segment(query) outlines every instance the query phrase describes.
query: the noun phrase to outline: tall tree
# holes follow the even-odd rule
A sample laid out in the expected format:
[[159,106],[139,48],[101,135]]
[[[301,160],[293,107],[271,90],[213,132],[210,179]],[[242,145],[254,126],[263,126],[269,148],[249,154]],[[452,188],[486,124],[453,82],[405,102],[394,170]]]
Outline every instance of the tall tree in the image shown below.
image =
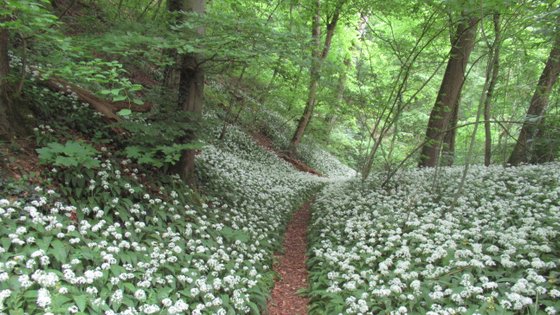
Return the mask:
[[557,19],[555,32],[552,49],[534,92],[523,124],[517,141],[508,161],[509,164],[516,165],[533,160],[539,160],[532,156],[534,147],[534,143],[538,136],[539,132],[539,126],[546,111],[548,104],[549,96],[560,72],[560,15]]
[[[193,121],[200,117],[203,105],[204,81],[205,76],[200,56],[194,53],[186,53],[181,56],[179,91],[178,96],[178,104],[180,109],[187,112],[192,113],[192,117]],[[182,179],[192,186],[196,184],[195,169],[195,150],[190,149],[184,151],[180,160],[177,166],[177,170]],[[185,11],[195,13],[201,15],[205,14],[205,0],[185,0]],[[197,30],[197,36],[204,36],[205,28],[200,26]],[[193,135],[187,140],[191,141],[195,140]]]
[[312,62],[310,72],[310,79],[308,91],[308,95],[305,108],[290,143],[290,152],[295,153],[299,144],[300,143],[311,118],[317,101],[317,94],[321,72],[321,67],[329,52],[336,27],[339,20],[341,11],[345,1],[339,0],[338,1],[331,16],[327,20],[325,41],[321,50],[321,0],[314,0],[314,15],[312,25],[312,38],[313,42],[312,51]]
[[426,133],[426,141],[422,148],[419,164],[419,167],[435,167],[438,163],[442,142],[458,101],[463,84],[465,72],[469,57],[474,47],[476,33],[476,29],[479,19],[462,14],[453,40],[449,58],[443,79],[433,108],[430,116]]

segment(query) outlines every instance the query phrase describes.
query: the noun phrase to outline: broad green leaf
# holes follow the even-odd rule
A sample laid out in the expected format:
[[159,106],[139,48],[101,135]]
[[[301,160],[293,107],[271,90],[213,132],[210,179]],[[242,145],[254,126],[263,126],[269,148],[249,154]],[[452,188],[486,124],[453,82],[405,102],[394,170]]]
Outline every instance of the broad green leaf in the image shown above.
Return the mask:
[[52,254],[59,262],[64,263],[66,262],[67,255],[67,251],[64,243],[57,239],[51,243],[52,248],[51,252]]

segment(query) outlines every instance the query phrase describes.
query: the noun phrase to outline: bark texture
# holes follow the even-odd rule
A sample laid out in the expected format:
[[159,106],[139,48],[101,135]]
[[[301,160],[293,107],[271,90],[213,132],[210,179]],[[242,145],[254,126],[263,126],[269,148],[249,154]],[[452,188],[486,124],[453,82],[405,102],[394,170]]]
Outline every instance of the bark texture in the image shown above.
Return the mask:
[[548,103],[549,96],[560,72],[560,23],[557,23],[557,28],[554,41],[553,46],[545,66],[537,84],[535,91],[533,95],[523,124],[517,141],[508,161],[509,164],[514,165],[531,161],[538,161],[538,158],[532,156],[534,143],[538,136],[539,125],[541,124],[542,118],[546,111]]
[[445,132],[448,127],[453,114],[455,105],[459,98],[469,57],[474,47],[478,18],[464,17],[462,22],[458,26],[452,45],[449,58],[442,83],[429,119],[426,135],[426,142],[422,148],[419,164],[419,167],[435,167],[439,161],[439,157]]
[[454,162],[455,154],[455,148],[457,129],[456,129],[458,121],[459,108],[460,100],[460,96],[453,107],[449,123],[443,139],[443,143],[441,156],[442,162],[441,164],[445,166],[452,166]]
[[9,66],[8,51],[9,37],[8,30],[2,28],[0,31],[0,139],[7,140],[11,139],[14,134],[10,119],[13,110],[11,101],[8,95],[8,84]]
[[[178,104],[180,109],[187,112],[192,113],[193,122],[200,117],[203,105],[204,84],[205,74],[200,62],[200,55],[189,53],[181,56],[180,80],[178,98]],[[195,160],[196,150],[185,150],[177,166],[180,177],[191,186],[196,186],[195,165]],[[205,14],[205,0],[187,0],[185,4],[185,9],[194,13]],[[204,28],[197,29],[198,36],[204,36]],[[194,135],[185,140],[190,141],[194,141]]]

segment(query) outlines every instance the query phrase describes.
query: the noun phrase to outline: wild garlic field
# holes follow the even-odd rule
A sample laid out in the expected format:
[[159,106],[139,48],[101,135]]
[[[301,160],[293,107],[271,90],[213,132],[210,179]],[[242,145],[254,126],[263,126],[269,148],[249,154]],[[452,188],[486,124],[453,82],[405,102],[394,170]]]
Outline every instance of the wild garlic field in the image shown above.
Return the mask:
[[381,174],[363,183],[354,177],[355,173],[333,160],[325,159],[324,170],[332,169],[331,177],[320,177],[296,171],[291,165],[260,147],[241,129],[230,128],[224,143],[209,144],[197,159],[199,175],[210,197],[196,205],[188,205],[194,193],[174,177],[152,191],[141,183],[146,176],[127,160],[119,161],[106,153],[97,157],[102,167],[89,184],[90,204],[64,204],[56,191],[38,186],[28,199],[0,199],[0,309],[9,314],[258,314],[263,312],[273,282],[272,254],[278,250],[283,231],[292,211],[315,194],[312,223],[309,228],[310,314],[556,314],[560,307],[560,241],[560,164],[509,168],[497,167],[472,167],[460,196],[456,195],[462,167],[440,169],[436,182],[431,169],[402,171],[384,188],[380,188]]
[[[304,143],[301,147],[301,158],[326,176],[321,177],[298,171],[275,154],[262,148],[246,133],[237,127],[229,127],[224,141],[211,141],[197,157],[197,171],[205,196],[199,196],[175,177],[147,178],[131,160],[114,157],[109,150],[99,150],[95,160],[99,167],[94,174],[73,174],[60,189],[38,186],[25,197],[0,198],[0,311],[11,314],[263,314],[275,279],[272,269],[273,255],[279,251],[285,227],[293,211],[314,196],[307,262],[311,286],[303,293],[310,297],[309,314],[556,314],[560,307],[560,239],[560,164],[551,163],[538,166],[502,167],[471,167],[461,193],[457,194],[462,167],[439,169],[436,177],[432,169],[402,171],[384,188],[380,188],[384,174],[377,174],[364,183],[356,177],[357,173],[317,146]],[[285,146],[286,138],[280,118],[265,112],[267,134],[277,147]],[[74,203],[62,202],[63,192],[73,189],[74,184],[87,190],[75,192],[82,197]],[[214,129],[216,139],[221,130]]]
[[223,143],[207,146],[198,159],[199,173],[212,197],[192,206],[193,192],[177,178],[170,178],[154,191],[142,183],[148,179],[128,160],[117,160],[107,152],[97,157],[101,166],[88,188],[89,204],[67,204],[60,201],[58,192],[38,186],[33,195],[24,199],[0,198],[0,311],[12,314],[232,314],[259,313],[266,305],[266,300],[273,282],[272,254],[279,249],[282,232],[290,213],[322,185],[325,180],[300,173],[274,155],[257,146],[245,133],[232,128]]
[[556,314],[560,309],[560,164],[552,164],[506,168],[498,167],[472,167],[461,195],[456,194],[463,167],[441,169],[435,182],[433,169],[402,171],[385,190],[378,187],[382,178],[374,178],[365,183],[353,180],[331,184],[321,191],[314,205],[310,240],[311,314]]

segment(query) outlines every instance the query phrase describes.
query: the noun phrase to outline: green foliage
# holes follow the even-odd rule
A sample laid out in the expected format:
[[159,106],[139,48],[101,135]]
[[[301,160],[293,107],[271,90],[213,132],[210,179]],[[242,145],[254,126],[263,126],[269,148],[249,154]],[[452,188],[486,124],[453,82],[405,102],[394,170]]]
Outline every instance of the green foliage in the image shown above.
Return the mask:
[[96,58],[91,60],[68,63],[59,68],[51,68],[41,74],[45,78],[55,76],[65,78],[71,82],[82,83],[88,86],[93,86],[99,95],[116,102],[121,101],[131,102],[140,105],[145,103],[134,94],[142,90],[141,84],[133,84],[125,76],[127,72],[119,61],[106,61],[102,59]]
[[50,143],[45,147],[36,150],[39,155],[39,159],[41,163],[46,164],[68,168],[72,168],[77,169],[81,168],[92,169],[99,167],[100,163],[95,157],[99,152],[92,146],[83,142],[68,141],[64,144],[53,142],[55,143]]
[[[285,150],[307,99],[311,16],[310,1],[208,1],[207,15],[166,12],[165,1],[77,1],[71,11],[59,21],[46,0],[4,0],[0,6],[0,26],[9,29],[12,70],[26,80],[22,97],[32,104],[40,124],[35,132],[40,162],[54,167],[43,175],[71,206],[58,210],[54,191],[38,209],[68,228],[47,230],[33,221],[27,234],[37,241],[20,248],[6,241],[0,263],[19,251],[42,249],[51,260],[50,268],[57,270],[74,259],[81,260],[74,268],[78,274],[104,264],[104,248],[119,243],[119,249],[111,253],[117,262],[102,270],[103,276],[90,286],[100,290],[95,294],[85,293],[85,286],[72,286],[68,296],[52,291],[52,313],[69,313],[68,307],[75,306],[81,313],[101,313],[110,309],[119,311],[145,303],[159,306],[165,297],[186,299],[194,310],[195,303],[210,303],[190,294],[201,275],[190,273],[194,265],[205,271],[209,259],[223,250],[231,255],[216,273],[203,274],[208,282],[226,276],[247,276],[257,257],[270,257],[279,245],[278,231],[292,207],[309,195],[310,189],[295,189],[295,182],[306,179],[269,152],[261,150],[235,127],[231,127],[223,141],[212,139],[224,123],[215,113],[219,111],[232,118],[239,111],[244,125],[268,135],[278,149]],[[353,173],[316,144],[320,142],[357,169],[380,130],[372,131],[373,124],[396,124],[387,129],[375,163],[389,166],[405,158],[421,140],[437,92],[449,48],[449,33],[461,11],[487,14],[497,9],[509,16],[504,38],[503,70],[493,103],[493,117],[511,121],[522,117],[549,48],[546,44],[551,32],[546,29],[554,13],[545,2],[460,1],[432,2],[412,1],[375,2],[348,0],[322,69],[317,108],[299,152],[299,158],[327,176],[347,175]],[[122,121],[109,127],[125,131],[115,136],[98,114],[71,94],[65,96],[38,88],[33,81],[51,76],[61,77],[108,100],[140,104],[147,98],[154,106],[150,113],[135,113],[129,108],[117,112]],[[182,113],[175,102],[177,69],[182,58],[174,54],[196,53],[206,76],[206,112],[203,117]],[[492,27],[485,21],[473,57],[472,69],[465,83],[459,118],[461,122],[472,122],[484,76],[485,42],[492,34]],[[178,161],[182,151],[203,148],[195,138],[211,143],[196,160],[203,191],[216,195],[209,207],[178,179],[163,172]],[[259,313],[274,282],[267,259],[257,261],[255,283],[239,283],[247,312]],[[317,287],[331,284],[326,275],[313,275],[311,313],[342,313],[349,303],[340,295]],[[6,305],[12,314],[37,313],[38,286],[12,293]],[[145,268],[127,270],[124,266],[155,265],[145,302],[132,298],[145,274]],[[3,240],[16,230],[25,206],[1,202],[16,210],[13,218],[2,219],[7,226],[0,234]],[[558,117],[547,116],[547,140],[536,145],[550,149],[557,144]],[[501,137],[495,146],[510,149],[514,125],[492,128]],[[457,161],[464,161],[464,144],[472,129],[466,128],[458,132]],[[370,311],[390,313],[397,302],[380,297]],[[240,314],[227,293],[216,290],[228,314]],[[433,302],[424,296],[409,309],[425,314]],[[322,24],[340,0],[323,0],[322,5]],[[178,244],[175,261],[163,261],[149,254],[168,252]],[[82,219],[98,227],[86,236],[72,229],[82,226]],[[506,312],[491,299],[482,306],[480,312]],[[157,87],[165,70],[172,73],[170,89]],[[353,207],[344,221],[368,207],[371,196],[363,197],[364,207]],[[91,139],[94,144],[111,143],[109,152],[86,143],[68,139]],[[354,232],[361,223],[382,222],[366,217],[347,229]],[[110,281],[126,272],[136,278],[132,281]],[[120,302],[109,299],[116,290],[123,290],[125,296]],[[196,281],[164,281],[180,274]],[[13,278],[0,284],[0,290],[17,285]],[[326,266],[311,258],[309,264],[324,272]],[[356,270],[371,270],[371,265],[355,263]],[[406,218],[388,214],[387,224]],[[439,280],[453,284],[459,279],[450,275]],[[10,185],[1,192],[23,194]],[[60,233],[80,241],[79,245],[69,243]],[[141,246],[142,250],[126,248],[128,242]],[[481,145],[483,138],[481,127],[475,137]],[[326,209],[333,209],[327,195],[324,199]],[[102,307],[91,301],[104,300]],[[362,259],[372,255],[361,251]],[[356,184],[352,191],[364,189]],[[363,231],[367,236],[374,228]]]
[[153,113],[145,114],[122,115],[129,118],[121,122],[114,124],[116,127],[124,129],[131,134],[122,140],[127,144],[132,145],[138,145],[148,147],[160,145],[170,145],[175,144],[177,140],[184,138],[188,135],[196,130],[197,124],[192,118],[192,114],[181,112],[174,112],[170,110],[162,109],[161,111],[156,109]]
[[164,146],[147,147],[137,146],[129,146],[125,148],[124,155],[129,158],[136,161],[140,164],[149,165],[158,168],[171,166],[175,164],[179,161],[182,152],[186,150],[198,150],[203,148],[203,143],[188,143],[186,144],[176,144]]
[[48,0],[4,0],[0,6],[0,27],[13,31],[27,37],[28,36],[40,36],[44,37],[52,35],[50,28],[58,23],[57,17],[48,10],[49,2]]
[[121,110],[118,114],[125,118],[122,122],[115,124],[116,127],[121,128],[127,131],[127,135],[118,140],[126,147],[123,151],[124,156],[133,160],[140,164],[148,165],[153,167],[166,169],[178,162],[184,150],[197,150],[202,148],[203,144],[199,141],[193,142],[195,131],[199,129],[200,123],[195,121],[193,114],[180,111],[178,113],[172,106],[164,105],[146,114],[134,114],[128,110]]
[[[245,104],[252,103],[250,108],[262,106],[279,112],[288,120],[297,121],[307,98],[307,71],[311,63],[309,26],[314,13],[309,2],[278,1],[255,1],[207,2],[206,14],[169,13],[163,1],[119,1],[117,5],[107,0],[75,5],[60,20],[56,17],[66,6],[60,6],[52,13],[49,0],[5,0],[0,12],[5,21],[0,24],[8,29],[16,43],[12,52],[16,57],[25,59],[42,76],[59,76],[93,91],[105,99],[140,104],[149,91],[126,77],[132,69],[138,69],[157,80],[163,79],[163,69],[176,69],[180,60],[173,54],[197,53],[208,78],[214,79],[217,72],[227,79],[238,77],[235,95],[242,91]],[[365,160],[363,156],[374,141],[368,135],[375,123],[392,125],[394,119],[403,126],[385,133],[375,163],[394,164],[406,157],[422,139],[430,109],[437,93],[449,47],[449,32],[453,31],[461,12],[480,13],[498,12],[511,17],[503,30],[502,70],[492,105],[492,116],[514,120],[522,117],[548,51],[558,11],[551,3],[539,1],[526,3],[495,1],[447,1],[442,3],[397,1],[385,4],[354,0],[345,2],[329,54],[323,65],[316,114],[307,131],[314,141],[319,141],[346,162],[355,166]],[[477,60],[464,84],[460,120],[465,122],[474,116],[484,73],[485,58],[493,34],[492,21],[485,16],[480,22],[481,30],[471,60]],[[464,140],[469,138],[467,132],[458,131],[457,162],[464,161]],[[84,114],[71,128],[102,132],[103,128],[94,128]],[[340,2],[336,0],[322,1],[322,24]],[[504,141],[492,145],[498,149],[510,150],[511,142],[506,136]],[[478,156],[482,151],[482,128],[474,151]],[[136,114],[124,109],[117,114],[130,120]],[[153,140],[143,143],[125,141],[127,145],[154,146]],[[347,77],[342,94],[338,82],[343,73]],[[19,41],[27,39],[27,52],[22,51]],[[509,125],[507,131],[515,138],[515,125]],[[69,113],[57,119],[66,120],[77,115]],[[492,128],[493,134],[502,133],[501,127]],[[406,117],[415,117],[413,124],[406,121]],[[234,109],[238,102],[232,99],[231,104]],[[201,28],[205,36],[196,35]],[[328,122],[336,117],[334,125]],[[172,137],[180,139],[185,134]]]

